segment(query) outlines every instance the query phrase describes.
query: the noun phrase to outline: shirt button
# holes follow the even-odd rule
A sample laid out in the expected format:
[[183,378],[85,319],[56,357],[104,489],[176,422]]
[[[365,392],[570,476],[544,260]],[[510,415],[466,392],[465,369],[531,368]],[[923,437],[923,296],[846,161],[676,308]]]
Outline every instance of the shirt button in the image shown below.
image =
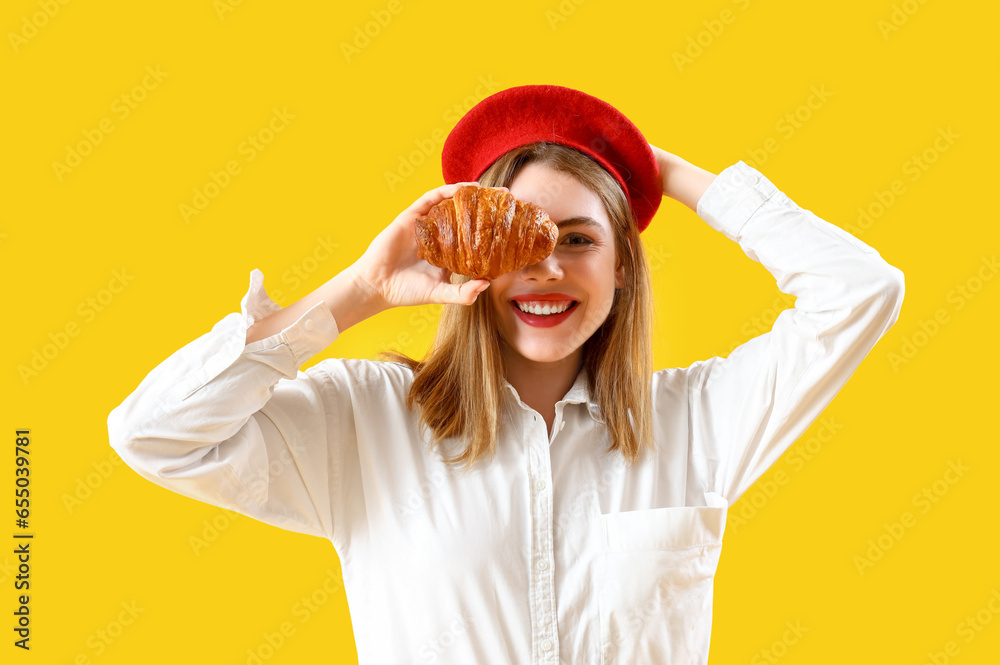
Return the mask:
[[547,639],[544,639],[541,643],[540,647],[541,645],[542,650],[547,651],[551,650],[553,646],[551,641]]
[[543,560],[539,559],[536,564],[536,568],[540,570],[545,570],[549,567],[547,561]]
[[535,484],[536,489],[540,490],[544,490],[545,489],[547,485],[545,481],[543,480],[537,480]]
[[307,319],[304,324],[304,328],[308,331],[312,331],[315,327],[315,323],[311,319]]

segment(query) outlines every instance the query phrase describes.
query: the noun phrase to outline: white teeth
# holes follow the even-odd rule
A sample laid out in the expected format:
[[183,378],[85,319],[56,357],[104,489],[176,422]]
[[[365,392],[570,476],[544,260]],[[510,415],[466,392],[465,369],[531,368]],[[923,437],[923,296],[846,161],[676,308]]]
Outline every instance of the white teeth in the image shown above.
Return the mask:
[[515,303],[520,310],[529,313],[537,315],[547,315],[559,313],[566,311],[572,304],[572,302],[562,302],[557,304],[553,304],[548,302],[525,302],[515,301]]

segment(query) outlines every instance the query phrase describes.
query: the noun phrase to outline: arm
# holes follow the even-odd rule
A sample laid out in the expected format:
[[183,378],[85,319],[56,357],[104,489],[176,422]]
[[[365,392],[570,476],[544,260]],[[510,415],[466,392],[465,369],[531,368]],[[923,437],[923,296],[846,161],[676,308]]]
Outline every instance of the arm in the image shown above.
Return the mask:
[[355,324],[385,310],[385,304],[376,300],[369,289],[358,278],[353,265],[328,281],[311,293],[288,307],[278,309],[268,308],[271,313],[254,322],[247,329],[245,342],[249,344],[274,335],[291,325],[319,302],[325,303],[330,314],[337,323],[338,331],[342,333]]
[[897,320],[904,293],[903,273],[858,239],[793,203],[759,172],[740,161],[721,172],[704,191],[697,204],[697,214],[719,232],[739,244],[747,256],[760,263],[775,277],[779,290],[797,297],[795,307],[781,312],[770,331],[739,345],[727,358],[717,357],[695,363],[685,370],[690,418],[690,451],[695,480],[703,490],[719,492],[732,504],[812,423],[839,392],[875,344]]
[[327,444],[327,426],[322,399],[323,374],[314,369],[298,373],[299,366],[339,337],[338,325],[324,302],[318,302],[278,333],[246,344],[246,330],[254,320],[283,311],[264,292],[262,272],[254,270],[239,314],[229,314],[213,326],[212,330],[179,349],[151,371],[138,386],[108,417],[109,443],[127,464],[140,475],[154,483],[188,497],[226,508],[292,531],[331,538],[333,529],[329,490],[335,461]]
[[710,172],[694,165],[675,155],[654,146],[650,146],[656,158],[663,186],[663,194],[680,202],[697,212],[697,203],[716,176]]
[[300,301],[282,309],[265,294],[261,271],[251,271],[250,286],[241,303],[241,312],[227,315],[208,332],[171,355],[147,375],[139,385],[108,417],[110,444],[131,468],[148,480],[183,495],[232,510],[286,529],[333,539],[334,498],[342,485],[337,476],[341,458],[354,445],[349,391],[318,366],[301,373],[299,367],[338,338],[345,328],[389,307],[429,303],[472,303],[487,282],[483,279],[451,285],[448,273],[416,258],[414,220],[466,182],[429,191],[383,230],[359,260]]
[[245,342],[250,343],[275,334],[320,302],[325,302],[330,313],[337,322],[341,333],[360,321],[393,307],[418,305],[430,303],[471,305],[482,291],[489,286],[488,280],[478,279],[456,284],[450,283],[451,273],[417,258],[417,249],[414,237],[416,220],[438,203],[452,196],[461,186],[478,183],[461,182],[440,187],[425,194],[404,211],[374,239],[364,254],[351,266],[296,303],[286,308],[269,307],[262,319],[250,325]]

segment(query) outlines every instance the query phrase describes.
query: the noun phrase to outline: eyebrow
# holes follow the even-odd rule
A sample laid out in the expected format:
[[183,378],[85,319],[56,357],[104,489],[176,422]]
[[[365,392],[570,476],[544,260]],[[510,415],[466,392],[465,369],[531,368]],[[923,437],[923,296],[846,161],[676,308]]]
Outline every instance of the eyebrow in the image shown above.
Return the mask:
[[596,220],[588,216],[577,216],[558,222],[557,223],[557,227],[561,229],[568,226],[583,225],[594,228],[600,231],[604,230],[603,226]]

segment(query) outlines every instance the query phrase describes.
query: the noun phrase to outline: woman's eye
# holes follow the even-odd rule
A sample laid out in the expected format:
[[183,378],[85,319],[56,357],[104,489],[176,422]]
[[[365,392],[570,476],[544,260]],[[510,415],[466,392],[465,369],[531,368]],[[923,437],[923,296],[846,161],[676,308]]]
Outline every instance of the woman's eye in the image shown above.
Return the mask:
[[[569,234],[564,241],[569,244],[574,245],[580,245],[591,244],[591,240],[585,236],[578,234]],[[578,241],[580,242],[573,242]]]

